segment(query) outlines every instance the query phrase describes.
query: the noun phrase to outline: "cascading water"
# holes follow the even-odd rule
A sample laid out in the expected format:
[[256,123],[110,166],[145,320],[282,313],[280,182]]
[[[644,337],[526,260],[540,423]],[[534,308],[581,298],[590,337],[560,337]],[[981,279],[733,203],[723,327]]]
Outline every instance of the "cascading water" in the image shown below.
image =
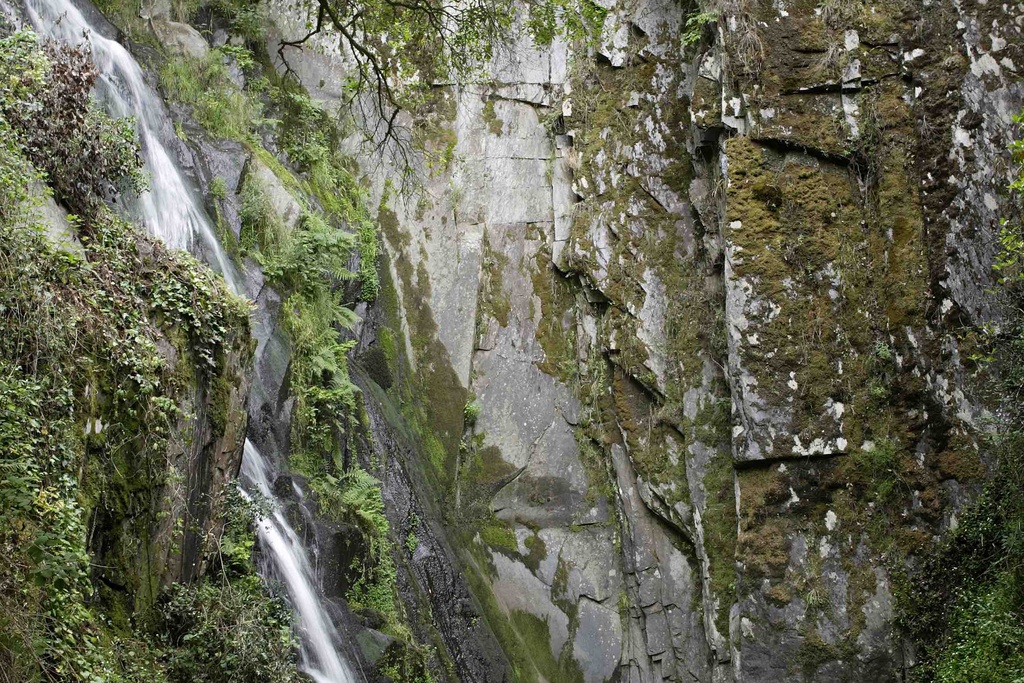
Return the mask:
[[[276,505],[273,512],[259,523],[259,534],[264,547],[270,552],[271,570],[285,583],[295,611],[299,615],[302,632],[302,670],[319,683],[349,683],[355,680],[335,645],[339,637],[336,629],[314,589],[314,575],[301,541]],[[273,499],[271,484],[271,467],[252,443],[246,439],[242,468],[242,476],[251,489],[269,499]]]
[[[102,35],[70,0],[27,0],[27,14],[39,35],[70,44],[91,43],[93,60],[100,72],[97,89],[102,103],[113,116],[135,116],[146,169],[150,179],[149,190],[136,199],[127,202],[131,214],[152,234],[173,248],[199,250],[223,275],[229,287],[239,294],[238,279],[215,236],[209,219],[157,132],[171,125],[162,100],[145,81],[140,66],[121,44]],[[314,574],[302,543],[275,504],[274,511],[259,523],[259,536],[267,553],[262,572],[282,581],[296,616],[301,643],[301,669],[318,683],[352,683],[356,680],[337,646],[339,635],[318,593]],[[271,486],[272,467],[252,444],[246,439],[242,465],[242,477],[250,496],[258,493],[271,501],[275,500]]]
[[194,250],[197,239],[208,260],[219,270],[232,290],[239,291],[234,269],[217,240],[210,221],[157,132],[169,122],[162,99],[145,81],[141,68],[124,46],[101,35],[70,0],[28,0],[26,7],[30,21],[40,35],[68,44],[90,43],[93,60],[100,73],[96,88],[101,102],[113,117],[135,116],[146,170],[150,180],[149,189],[136,198],[126,197],[129,212],[154,235],[172,248]]

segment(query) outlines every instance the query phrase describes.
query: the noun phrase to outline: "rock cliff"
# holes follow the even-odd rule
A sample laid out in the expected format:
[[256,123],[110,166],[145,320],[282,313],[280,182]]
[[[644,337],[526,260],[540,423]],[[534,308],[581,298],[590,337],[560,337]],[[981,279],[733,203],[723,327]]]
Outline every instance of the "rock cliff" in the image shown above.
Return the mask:
[[[1001,318],[1000,301],[990,293],[1000,218],[1015,213],[1005,189],[1013,174],[1005,151],[1023,95],[1014,58],[1021,43],[1019,6],[975,3],[728,3],[688,10],[673,2],[606,3],[603,45],[517,45],[493,64],[486,83],[436,86],[431,106],[407,120],[425,153],[422,189],[396,193],[398,173],[365,158],[386,243],[390,284],[381,325],[364,330],[361,353],[385,355],[421,447],[420,464],[431,484],[418,494],[437,499],[480,606],[522,680],[725,681],[898,680],[916,657],[894,627],[894,578],[937,545],[984,476],[978,444],[986,410],[966,367],[970,331]],[[311,92],[330,102],[330,59],[293,55]],[[273,14],[284,36],[299,29],[282,8]]]
[[[485,75],[470,83],[435,82],[420,108],[401,114],[406,155],[389,158],[333,120],[330,133],[357,165],[368,214],[330,208],[343,187],[320,191],[286,146],[311,109],[271,132],[262,121],[244,135],[212,135],[199,100],[171,107],[184,142],[177,147],[245,272],[256,343],[249,435],[272,460],[307,469],[276,484],[314,558],[353,659],[392,679],[477,681],[758,683],[903,680],[919,661],[919,645],[899,625],[908,581],[951,534],[994,470],[986,440],[994,409],[978,377],[982,332],[1004,322],[1007,303],[995,291],[1000,220],[1020,213],[1006,187],[1016,175],[1007,151],[1024,97],[1017,64],[1024,41],[1020,5],[973,2],[722,2],[691,7],[669,0],[601,0],[601,39],[537,44],[524,35],[498,50]],[[258,187],[268,216],[291,232],[304,231],[312,213],[352,230],[370,224],[383,237],[378,297],[332,282],[362,317],[344,337],[357,390],[310,412],[298,340],[287,319],[296,287],[267,265],[269,248],[245,232],[254,222],[245,187]],[[147,3],[151,31],[174,54],[201,61],[214,43],[227,68],[210,83],[236,94],[258,80],[232,50],[245,44],[269,60],[270,73],[294,75],[312,99],[346,123],[346,62],[328,35],[278,50],[307,32],[307,7],[272,0],[255,37],[241,35],[203,7],[191,18],[201,32],[171,19],[172,7]],[[331,486],[359,466],[380,479],[382,537],[367,533],[351,515],[330,519]],[[236,465],[239,435],[232,426],[214,446],[201,427],[191,455],[174,451],[200,490]],[[309,465],[304,421],[319,408],[336,420],[322,457]],[[377,572],[404,607],[357,604],[352,588]],[[173,581],[192,578],[204,521],[165,571]],[[169,509],[206,520],[205,499],[178,496]],[[233,376],[230,415],[245,408],[244,372]],[[202,406],[206,389],[189,386],[188,405]],[[259,91],[274,114],[291,110]],[[369,548],[389,537],[386,561]],[[227,365],[244,366],[241,340]]]

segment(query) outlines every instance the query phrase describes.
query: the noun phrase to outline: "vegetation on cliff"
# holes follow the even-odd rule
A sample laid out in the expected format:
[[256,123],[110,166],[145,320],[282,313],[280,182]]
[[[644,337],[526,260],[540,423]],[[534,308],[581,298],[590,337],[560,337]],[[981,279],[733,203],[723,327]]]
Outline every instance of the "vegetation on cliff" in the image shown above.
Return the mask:
[[[290,344],[287,392],[295,401],[291,414],[289,466],[313,491],[320,516],[358,533],[357,548],[367,551],[342,568],[348,604],[367,624],[395,639],[376,662],[377,671],[396,681],[431,681],[428,662],[432,650],[420,644],[398,592],[396,554],[404,539],[394,538],[384,512],[380,482],[355,461],[356,433],[363,419],[359,395],[349,376],[348,355],[354,345],[350,331],[358,320],[352,309],[360,302],[374,302],[379,292],[377,226],[366,210],[366,190],[355,175],[353,162],[341,151],[343,123],[310,96],[294,78],[275,71],[257,32],[243,31],[239,23],[244,3],[219,2],[210,6],[218,24],[225,22],[237,37],[246,38],[245,45],[225,45],[199,57],[175,55],[160,67],[160,86],[169,99],[189,106],[192,117],[213,137],[233,139],[243,144],[249,156],[237,190],[240,225],[236,244],[228,230],[220,229],[236,257],[255,259],[266,281],[283,299],[276,322]],[[213,200],[225,200],[228,189],[220,186]],[[362,448],[363,466],[373,465]]]
[[[212,447],[240,417],[228,407],[249,358],[248,307],[202,265],[151,240],[115,214],[103,199],[143,187],[133,121],[111,119],[88,100],[96,72],[82,49],[40,45],[31,33],[19,32],[0,40],[0,334],[0,573],[0,681],[228,681],[247,671],[247,680],[292,681],[294,653],[289,617],[256,580],[251,561],[251,520],[230,524],[219,548],[212,538],[199,539],[200,563],[219,571],[190,585],[166,585],[187,536],[197,532],[178,505],[185,480],[172,453]],[[233,634],[217,648],[216,668],[204,656],[211,626]],[[211,490],[213,514],[232,508],[217,490]],[[66,217],[50,197],[51,190],[76,215]]]
[[[1024,224],[1018,218],[1004,220],[1001,241],[1002,250],[994,267],[1000,276],[1000,291],[993,294],[1004,297],[1007,318],[1002,325],[982,328],[973,360],[979,376],[987,381],[986,397],[995,412],[984,443],[989,479],[979,499],[960,514],[956,527],[944,542],[940,552],[928,558],[906,585],[902,602],[901,624],[920,649],[920,663],[912,672],[915,681],[943,683],[1001,683],[1024,680],[1024,408],[1019,399],[1024,380]],[[1024,187],[1024,141],[1011,142],[1011,152],[1018,172],[1009,189],[1018,202]]]
[[[313,37],[323,33],[335,38],[354,66],[347,78],[348,105],[365,122],[368,138],[382,148],[403,140],[397,123],[399,112],[421,106],[431,98],[431,90],[437,82],[481,75],[496,51],[511,43],[519,3],[509,0],[473,0],[453,4],[444,0],[423,0],[411,3],[398,0],[366,0],[356,3],[333,0],[316,0],[312,5],[308,32],[303,36],[281,42],[278,53],[287,65],[289,48],[302,48]],[[538,44],[549,44],[557,36],[592,36],[599,31],[608,10],[592,0],[531,0],[526,6],[526,29]]]

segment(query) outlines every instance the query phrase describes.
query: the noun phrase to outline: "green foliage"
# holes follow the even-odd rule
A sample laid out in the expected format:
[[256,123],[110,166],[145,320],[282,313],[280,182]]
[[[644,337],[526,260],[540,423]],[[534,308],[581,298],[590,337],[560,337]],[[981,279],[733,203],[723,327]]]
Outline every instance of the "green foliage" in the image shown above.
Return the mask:
[[148,26],[146,21],[141,18],[142,8],[142,0],[98,0],[95,4],[107,20],[116,25],[130,39],[137,42],[144,42],[155,47],[156,40]]
[[684,32],[682,38],[682,43],[684,47],[689,47],[698,44],[703,38],[705,27],[717,23],[719,16],[717,11],[710,12],[698,12],[687,17]]
[[366,539],[369,552],[366,557],[356,558],[354,568],[359,575],[346,597],[355,609],[373,610],[385,619],[385,631],[403,640],[411,640],[411,635],[404,621],[396,586],[397,574],[393,554],[394,550],[379,481],[364,470],[356,467],[339,478],[327,473],[320,462],[300,459],[292,462],[293,468],[307,476],[313,488],[320,498],[321,512],[356,525]]
[[[294,445],[299,457],[335,454],[344,438],[343,419],[353,411],[355,388],[348,379],[347,354],[353,343],[341,341],[341,334],[356,322],[356,317],[342,299],[345,284],[355,276],[349,269],[352,254],[359,249],[361,295],[369,299],[377,295],[376,259],[377,249],[376,229],[364,209],[364,194],[340,158],[329,118],[304,94],[290,86],[282,87],[267,86],[272,101],[280,112],[282,147],[295,163],[306,170],[309,180],[301,184],[281,168],[282,172],[298,190],[306,189],[320,201],[324,213],[308,208],[294,229],[289,229],[275,211],[254,172],[247,175],[240,190],[241,246],[255,255],[269,281],[286,296],[280,320],[293,345],[291,388],[297,399],[292,426]],[[355,234],[334,226],[329,219],[357,228]]]
[[310,99],[308,95],[291,81],[281,81],[273,95],[275,103],[282,111],[279,129],[279,142],[282,149],[299,168],[306,169],[320,162],[327,161],[331,154],[335,142],[332,138],[334,132],[332,120],[326,112]]
[[890,439],[881,439],[871,449],[859,449],[852,455],[855,467],[867,486],[869,498],[880,505],[886,505],[894,502],[899,496],[908,491],[909,487],[902,477],[903,467],[898,443]]
[[134,121],[130,119],[111,119],[90,101],[89,93],[98,74],[91,62],[86,48],[51,44],[42,49],[32,32],[20,31],[0,42],[0,112],[5,122],[5,134],[12,135],[22,154],[39,169],[45,172],[58,197],[72,210],[82,213],[94,211],[106,194],[120,190],[142,190],[145,185],[140,156],[135,138]]
[[435,679],[430,669],[429,656],[432,648],[423,648],[412,646],[407,643],[398,643],[388,648],[377,664],[376,669],[379,674],[396,683],[434,683]]
[[471,426],[475,424],[481,413],[482,408],[480,404],[475,401],[470,401],[465,404],[464,413],[465,421],[467,426]]
[[228,70],[227,59],[231,56],[237,57],[240,64],[253,64],[251,53],[241,48],[212,49],[202,58],[179,56],[166,60],[159,73],[160,86],[167,98],[192,106],[196,120],[214,136],[255,143],[254,127],[262,121],[262,107],[252,93],[242,90],[232,81]]
[[332,228],[314,214],[305,214],[295,232],[290,232],[274,246],[261,247],[260,260],[269,279],[280,287],[287,296],[282,308],[281,323],[293,345],[291,375],[292,391],[297,399],[293,421],[294,446],[299,449],[309,449],[317,453],[334,453],[342,443],[343,433],[338,420],[353,411],[355,388],[348,379],[347,354],[354,343],[341,341],[340,333],[354,324],[357,318],[339,299],[338,286],[351,277],[347,265],[353,239],[350,234]]
[[[74,425],[70,408],[73,399],[66,386],[55,392],[44,379],[28,378],[6,360],[0,360],[0,488],[0,578],[0,645],[0,663],[10,662],[10,669],[34,670],[35,640],[47,642],[46,663],[38,662],[38,667],[85,678],[108,667],[94,643],[78,643],[78,634],[89,627],[94,618],[84,603],[91,591],[87,579],[88,558],[84,545],[83,514],[75,499],[77,481],[66,475],[77,462],[78,450],[72,436]],[[54,620],[48,629],[47,618]]]
[[[347,267],[355,242],[353,235],[331,226],[315,213],[306,213],[301,218],[296,230],[291,232],[271,249],[261,249],[265,276],[287,290],[300,293],[305,299],[312,300],[330,296],[332,287],[354,277]],[[355,322],[347,309],[334,315],[338,322]]]
[[986,588],[965,592],[958,599],[952,615],[950,641],[937,662],[935,680],[939,683],[1019,683],[1024,680],[1024,625],[1022,621],[1020,588],[1005,574],[996,584]]
[[[106,139],[103,130],[129,130],[130,120],[113,126],[96,111],[52,112],[52,121],[41,123],[33,118],[44,102],[57,109],[82,102],[95,75],[83,54],[40,49],[27,33],[0,41],[0,286],[0,486],[0,672],[19,681],[56,680],[73,682],[158,683],[169,679],[165,662],[181,654],[139,631],[104,595],[105,587],[90,580],[93,571],[116,572],[127,581],[123,594],[140,610],[153,603],[155,582],[142,567],[155,558],[146,543],[166,484],[176,473],[167,462],[168,439],[192,419],[178,410],[185,391],[225,377],[225,355],[247,338],[248,306],[228,292],[221,281],[187,255],[171,252],[111,213],[101,200],[133,172],[138,155],[133,132]],[[82,251],[61,251],[49,242],[38,210],[49,191],[39,180],[48,179],[83,215],[71,221]],[[214,602],[254,620],[265,616],[220,595]],[[177,371],[159,349],[169,341],[176,346]],[[138,542],[139,553],[110,553],[111,547]],[[103,549],[104,566],[92,565],[89,551]],[[71,149],[82,157],[56,167]],[[31,160],[41,158],[49,176],[37,172]],[[229,660],[249,654],[222,650]],[[249,602],[265,610],[266,596]],[[94,520],[87,536],[86,519]]]
[[[431,100],[433,84],[453,79],[460,82],[482,76],[498,45],[511,44],[518,10],[523,5],[512,0],[469,0],[455,4],[442,0],[426,0],[412,3],[378,0],[353,3],[342,0],[316,0],[313,4],[317,18],[308,35],[292,45],[299,46],[318,32],[334,33],[353,62],[345,87],[351,104],[360,109],[361,117],[368,124],[367,137],[380,151],[389,142],[398,142],[396,115],[400,109],[416,110]],[[527,5],[526,30],[536,43],[547,46],[556,37],[581,38],[595,44],[608,11],[592,0],[540,0]]]
[[357,230],[359,254],[359,280],[361,284],[360,297],[363,301],[371,302],[376,300],[380,287],[378,275],[378,260],[380,248],[376,224],[367,217],[359,222]]
[[[293,470],[307,477],[311,487],[317,494],[321,514],[355,525],[361,533],[369,550],[365,556],[354,559],[352,569],[356,578],[346,597],[353,609],[373,611],[384,620],[383,630],[398,639],[412,643],[412,635],[406,623],[397,588],[397,573],[394,557],[394,546],[390,533],[390,525],[386,517],[380,482],[363,469],[356,467],[340,476],[332,474],[323,459],[306,452],[294,454],[290,463]],[[414,535],[408,542],[415,543]]]
[[280,244],[286,239],[286,229],[281,219],[274,210],[265,189],[253,174],[246,174],[239,191],[240,205],[239,211],[240,221],[240,246],[247,251],[265,251],[270,254],[276,253],[280,248]]
[[246,499],[235,486],[230,493],[225,513],[226,527],[221,543],[219,580],[207,578],[193,585],[173,585],[160,602],[152,629],[163,649],[169,683],[230,683],[236,681],[258,681],[262,683],[290,683],[296,679],[295,662],[298,644],[293,633],[291,611],[284,601],[269,594],[254,570],[252,554],[255,543],[253,529],[259,518],[267,514],[265,502]]
[[226,19],[234,31],[248,40],[255,42],[262,40],[266,32],[267,20],[267,5],[257,0],[213,0],[209,6],[214,13]]
[[418,547],[419,543],[418,539],[414,531],[410,531],[407,536],[406,540],[405,545],[407,551],[410,555],[414,553]]
[[219,200],[224,200],[227,196],[227,188],[225,179],[220,177],[215,177],[210,184],[209,191],[212,198]]
[[535,43],[540,46],[549,46],[556,37],[566,37],[572,40],[580,40],[593,44],[598,40],[608,11],[591,0],[548,0],[544,2],[529,3],[526,25]]
[[280,116],[278,128],[281,146],[290,159],[308,178],[308,190],[318,201],[324,212],[327,220],[346,226],[356,234],[359,257],[360,298],[364,301],[374,301],[379,290],[379,282],[377,273],[379,248],[376,225],[366,209],[367,199],[366,191],[356,180],[351,162],[339,152],[339,134],[333,119],[292,81],[281,79],[267,90]]

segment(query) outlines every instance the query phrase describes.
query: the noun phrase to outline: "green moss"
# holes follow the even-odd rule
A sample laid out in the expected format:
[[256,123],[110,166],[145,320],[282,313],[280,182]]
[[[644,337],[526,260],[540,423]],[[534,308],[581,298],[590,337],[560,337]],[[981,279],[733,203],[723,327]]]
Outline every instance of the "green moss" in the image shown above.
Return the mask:
[[804,638],[797,653],[797,662],[804,676],[809,679],[815,676],[822,665],[832,662],[852,662],[857,654],[857,646],[847,640],[836,644],[830,644],[823,641],[815,632]]
[[548,681],[562,681],[566,683],[579,683],[583,681],[583,671],[572,655],[572,639],[568,640],[557,658],[552,652],[550,630],[547,620],[527,612],[514,609],[510,616],[511,625],[520,640],[533,657],[533,662],[541,676]]
[[742,575],[744,584],[741,589],[750,589],[759,585],[759,579],[763,577],[780,578],[788,564],[789,556],[785,545],[786,537],[780,520],[770,517],[770,506],[787,499],[788,493],[776,465],[760,468],[753,468],[737,472],[740,492],[740,507],[739,530],[737,541],[737,560],[743,563],[746,570]]
[[904,456],[901,454],[899,444],[885,438],[880,440],[869,450],[859,449],[853,454],[852,461],[859,475],[856,479],[866,487],[869,500],[883,506],[890,505],[896,500],[909,493],[909,488],[902,477],[906,467],[902,461]]
[[376,671],[394,683],[434,683],[435,678],[431,670],[431,652],[430,648],[417,647],[408,643],[398,642],[389,646],[384,654],[375,666]]
[[717,629],[723,636],[729,633],[729,613],[732,601],[736,598],[736,564],[737,526],[734,475],[730,453],[726,451],[717,454],[712,460],[704,474],[703,484],[706,492],[706,501],[702,516],[704,535],[704,548],[709,564],[712,600],[717,599],[718,605],[714,617]]
[[493,318],[503,327],[508,327],[511,304],[508,293],[504,291],[503,280],[503,272],[509,263],[506,255],[496,251],[491,247],[488,235],[485,231],[483,243],[483,263],[482,270],[483,274],[478,312],[480,316],[487,315]]
[[536,266],[532,273],[533,292],[541,303],[540,318],[536,332],[536,337],[544,351],[544,359],[537,365],[542,371],[567,383],[572,383],[580,374],[577,350],[575,321],[571,314],[575,306],[576,292],[563,275],[556,270],[552,264],[550,246],[544,245],[538,253],[536,259]]
[[527,554],[523,559],[524,565],[536,574],[539,569],[540,563],[547,558],[547,550],[545,542],[538,534],[535,533],[525,539],[525,545],[527,549]]
[[437,329],[430,306],[430,284],[423,264],[415,271],[407,256],[410,239],[400,224],[396,214],[386,205],[389,197],[385,196],[378,210],[378,222],[385,237],[400,256],[397,266],[398,280],[394,285],[395,294],[385,293],[389,300],[387,325],[399,340],[407,333],[411,342],[412,357],[407,357],[406,344],[394,343],[398,368],[394,374],[396,381],[391,392],[399,398],[403,415],[417,435],[420,445],[432,466],[427,474],[440,490],[450,490],[453,484],[454,466],[464,429],[465,416],[464,409],[470,396],[453,369],[449,353],[437,336]]
[[210,399],[210,407],[208,415],[213,435],[217,438],[224,435],[229,422],[232,393],[237,385],[237,379],[223,374],[214,379]]
[[491,134],[499,137],[503,135],[503,121],[497,115],[495,111],[495,99],[489,97],[485,102],[483,107],[482,114],[483,119],[488,129]]
[[492,518],[492,520],[481,528],[479,532],[481,538],[487,545],[496,550],[500,550],[516,552],[518,548],[518,544],[514,532],[508,523]]

